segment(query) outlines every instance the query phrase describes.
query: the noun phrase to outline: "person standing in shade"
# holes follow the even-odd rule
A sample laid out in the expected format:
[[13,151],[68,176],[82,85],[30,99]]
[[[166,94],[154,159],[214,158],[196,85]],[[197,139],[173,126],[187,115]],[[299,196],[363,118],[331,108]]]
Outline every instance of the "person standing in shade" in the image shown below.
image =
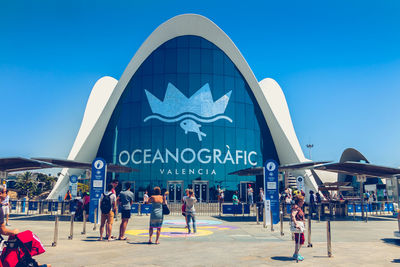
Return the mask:
[[10,204],[9,201],[9,197],[8,192],[9,194],[8,188],[6,191],[6,196],[2,202],[1,203],[4,215],[6,216],[6,226],[9,226],[9,214],[10,210],[9,208]]
[[127,182],[125,184],[125,190],[121,191],[117,199],[117,201],[121,207],[121,212],[122,222],[121,220],[119,235],[118,240],[127,240],[127,236],[126,238],[125,233],[127,226],[128,222],[131,216],[131,205],[133,204],[134,196],[133,192],[130,191],[131,183]]
[[189,235],[191,232],[190,223],[192,220],[193,228],[193,232],[196,233],[197,231],[196,226],[195,209],[194,205],[197,201],[194,195],[194,194],[193,190],[189,190],[188,195],[189,196],[185,198],[186,214],[187,226]]
[[232,197],[233,206],[234,205],[238,205],[240,201],[239,200],[238,195],[238,191],[235,191]]
[[155,228],[157,229],[156,238],[155,244],[159,244],[159,239],[163,222],[163,204],[166,204],[166,199],[165,197],[161,195],[161,191],[160,187],[156,187],[153,189],[154,193],[149,199],[149,203],[153,204],[152,205],[152,209],[150,217],[149,235],[149,239],[148,243],[152,245],[152,241],[153,229]]
[[309,191],[310,197],[310,208],[311,214],[313,217],[313,215],[316,211],[316,204],[314,192],[311,190]]
[[106,237],[108,241],[113,240],[112,235],[112,226],[114,219],[114,214],[113,210],[116,210],[116,196],[112,192],[113,187],[111,183],[107,187],[107,192],[102,194],[100,200],[101,215],[100,236],[99,241],[103,240],[103,237],[104,227],[106,223]]
[[248,187],[247,191],[248,195],[248,204],[252,206],[253,206],[253,187],[252,189],[251,184],[249,184]]
[[149,199],[148,192],[147,190],[146,190],[143,196],[143,204],[147,204]]

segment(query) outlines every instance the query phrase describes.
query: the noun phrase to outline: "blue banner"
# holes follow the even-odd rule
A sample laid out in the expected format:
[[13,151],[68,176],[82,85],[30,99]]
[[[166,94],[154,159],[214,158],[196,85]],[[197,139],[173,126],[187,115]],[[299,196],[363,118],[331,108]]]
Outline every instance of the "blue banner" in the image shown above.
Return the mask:
[[[272,212],[273,222],[275,224],[279,223],[280,219],[279,212],[279,199],[278,176],[278,163],[274,160],[270,159],[265,162],[264,175],[264,184],[265,200],[270,200],[270,204]],[[269,217],[267,213],[267,217]]]
[[[101,196],[105,189],[106,167],[106,163],[104,159],[100,158],[96,158],[93,162],[92,164],[91,183],[90,195],[89,214],[89,221],[93,223],[94,223],[94,215],[95,209],[99,208],[99,201]],[[99,216],[97,216],[97,223],[99,220]],[[98,209],[98,214],[100,214]]]
[[72,197],[72,199],[75,199],[77,197],[78,177],[76,175],[72,175],[71,177],[70,175],[69,182],[70,182],[69,187]]

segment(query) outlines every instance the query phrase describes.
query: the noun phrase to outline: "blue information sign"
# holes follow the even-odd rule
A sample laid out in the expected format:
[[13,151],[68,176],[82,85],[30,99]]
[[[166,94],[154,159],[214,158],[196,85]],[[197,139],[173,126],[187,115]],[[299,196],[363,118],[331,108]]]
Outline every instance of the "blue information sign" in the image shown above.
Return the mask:
[[270,159],[265,162],[264,175],[264,183],[265,199],[270,201],[271,210],[272,210],[273,223],[276,224],[280,221],[279,212],[279,204],[278,171],[278,163],[274,160]]
[[[105,189],[106,164],[105,160],[101,158],[97,158],[93,161],[92,165],[91,184],[90,194],[89,217],[89,221],[93,223],[94,223],[94,215],[95,209],[99,207],[99,201],[101,196]],[[99,220],[99,216],[97,216],[97,223]],[[99,210],[98,213],[99,215]]]

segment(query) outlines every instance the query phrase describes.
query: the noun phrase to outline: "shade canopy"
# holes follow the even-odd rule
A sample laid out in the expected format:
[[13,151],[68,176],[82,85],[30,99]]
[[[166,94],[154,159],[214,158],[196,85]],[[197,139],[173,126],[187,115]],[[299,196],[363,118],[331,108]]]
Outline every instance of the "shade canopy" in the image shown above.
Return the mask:
[[[279,171],[284,171],[301,169],[310,168],[310,167],[319,165],[324,164],[329,162],[331,161],[324,161],[314,162],[310,162],[296,163],[292,164],[280,165],[279,167]],[[263,167],[254,167],[250,168],[244,169],[229,173],[229,175],[250,176],[263,175]]]
[[400,175],[400,168],[395,168],[359,162],[347,161],[342,163],[329,163],[313,167],[313,169],[341,173],[350,175],[355,176],[359,176],[363,175],[370,178],[374,178],[378,177],[383,178],[392,178],[393,176]]
[[28,159],[20,157],[14,157],[10,158],[0,158],[0,171],[8,172],[12,172],[28,170],[42,169],[51,168],[55,168],[59,167],[53,164],[32,159]]
[[[19,157],[15,157],[11,158],[0,158],[0,171],[11,172],[31,170],[51,168],[63,168],[86,169],[91,169],[92,164],[90,163],[80,162],[76,161],[59,159],[49,158],[34,158],[30,159]],[[138,172],[139,170],[124,166],[113,164],[107,164],[107,172],[123,173]]]

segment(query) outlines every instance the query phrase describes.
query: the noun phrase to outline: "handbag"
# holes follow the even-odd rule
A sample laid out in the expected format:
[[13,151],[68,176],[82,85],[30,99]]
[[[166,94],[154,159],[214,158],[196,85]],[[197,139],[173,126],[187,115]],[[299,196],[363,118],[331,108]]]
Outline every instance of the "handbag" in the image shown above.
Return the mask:
[[162,211],[163,215],[169,215],[170,213],[170,212],[169,208],[167,204],[163,204],[162,207]]
[[290,231],[293,233],[303,233],[305,228],[304,223],[302,221],[298,221],[297,223],[300,227],[300,229],[296,227],[296,225],[294,221],[291,221],[290,224]]

